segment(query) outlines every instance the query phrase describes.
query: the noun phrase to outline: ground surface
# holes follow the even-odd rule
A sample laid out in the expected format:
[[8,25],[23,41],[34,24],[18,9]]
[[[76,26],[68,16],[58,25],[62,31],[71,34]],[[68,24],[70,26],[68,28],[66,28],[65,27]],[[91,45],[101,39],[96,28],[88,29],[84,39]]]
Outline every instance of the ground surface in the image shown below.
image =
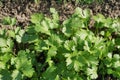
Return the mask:
[[87,8],[91,9],[92,14],[102,13],[104,15],[108,17],[117,18],[115,17],[120,17],[120,0],[106,0],[103,2],[99,3],[95,2],[91,4],[78,4],[76,5],[74,1],[67,0],[69,1],[67,3],[61,2],[57,2],[57,0],[39,0],[41,1],[37,4],[35,4],[33,0],[2,0],[4,1],[0,0],[2,1],[0,5],[0,20],[5,16],[9,16],[14,17],[16,18],[18,22],[17,25],[25,26],[29,24],[30,15],[33,13],[40,12],[41,12],[48,16],[50,15],[49,9],[51,8],[49,7],[53,7],[59,12],[60,16],[60,20],[62,21],[66,19],[67,17],[73,13],[75,8],[79,6],[80,7],[84,9]]

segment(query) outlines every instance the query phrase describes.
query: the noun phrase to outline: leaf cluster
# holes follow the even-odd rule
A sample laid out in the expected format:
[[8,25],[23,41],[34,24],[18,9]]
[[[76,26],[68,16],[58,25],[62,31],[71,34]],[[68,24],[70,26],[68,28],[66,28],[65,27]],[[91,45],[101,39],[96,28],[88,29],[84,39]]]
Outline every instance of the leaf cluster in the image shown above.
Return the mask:
[[[26,79],[35,80],[93,80],[98,79],[101,75],[104,80],[104,79],[106,75],[112,75],[113,78],[120,79],[120,20],[118,19],[106,18],[101,14],[96,15],[91,17],[90,12],[91,11],[86,9],[84,10],[80,9],[82,8],[76,8],[76,10],[74,14],[69,18],[65,20],[62,24],[60,24],[58,12],[53,8],[49,8],[52,14],[52,18],[45,17],[43,14],[37,13],[31,15],[31,23],[25,28],[27,29],[21,29],[19,26],[14,29],[5,30],[4,28],[0,30],[0,80],[28,80]],[[3,25],[10,25],[11,27],[16,24],[15,23],[16,19],[7,17],[3,21]],[[91,27],[89,27],[90,22],[91,18],[94,20],[94,25]]]

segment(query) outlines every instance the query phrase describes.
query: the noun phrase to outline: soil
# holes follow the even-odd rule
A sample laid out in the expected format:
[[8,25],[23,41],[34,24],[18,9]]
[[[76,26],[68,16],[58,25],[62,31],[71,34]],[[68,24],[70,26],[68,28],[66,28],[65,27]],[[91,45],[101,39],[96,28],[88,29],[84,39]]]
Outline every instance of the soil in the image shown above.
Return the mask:
[[60,2],[56,1],[58,0],[40,0],[39,3],[35,4],[34,1],[35,0],[1,0],[0,7],[0,22],[3,18],[3,17],[7,16],[14,17],[17,19],[17,25],[21,26],[23,27],[28,25],[30,20],[30,15],[34,13],[42,13],[46,15],[44,16],[50,16],[50,10],[49,12],[50,7],[54,7],[59,13],[60,17],[61,22],[62,21],[69,17],[70,15],[74,13],[75,8],[79,6],[80,7],[84,9],[87,8],[91,9],[92,14],[102,13],[104,16],[114,18],[120,17],[120,0],[106,0],[103,2],[99,3],[95,2],[91,4],[77,4],[76,6],[75,1],[72,0],[67,2],[68,3]]
[[[50,15],[50,10],[48,10],[52,7],[55,8],[58,12],[60,16],[60,21],[64,21],[66,19],[71,15],[73,14],[76,7],[81,7],[83,9],[88,8],[90,9],[92,14],[95,15],[98,13],[100,13],[107,17],[116,18],[120,17],[120,0],[103,0],[105,1],[100,3],[96,2],[89,4],[75,4],[75,1],[72,0],[65,3],[63,2],[59,2],[56,0],[40,0],[40,2],[36,4],[35,2],[34,4],[34,0],[1,0],[0,5],[0,23],[2,19],[7,16],[14,17],[17,19],[17,24],[14,26],[20,26],[24,28],[26,26],[30,23],[30,15],[34,13],[43,13],[44,15],[49,17],[51,14]],[[113,77],[108,76],[104,79],[107,80],[116,80],[111,78]],[[101,80],[100,76],[98,79],[99,80]]]

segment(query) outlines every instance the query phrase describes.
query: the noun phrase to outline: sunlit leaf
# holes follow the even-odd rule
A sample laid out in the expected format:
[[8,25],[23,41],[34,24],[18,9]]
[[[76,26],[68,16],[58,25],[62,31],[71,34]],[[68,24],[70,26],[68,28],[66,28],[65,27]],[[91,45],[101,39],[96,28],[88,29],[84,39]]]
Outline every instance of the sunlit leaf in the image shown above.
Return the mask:
[[35,14],[31,15],[31,22],[35,24],[39,24],[42,20],[44,18],[43,15],[44,14],[34,13]]
[[28,77],[32,77],[32,76],[34,72],[34,68],[33,70],[31,60],[28,59],[27,54],[26,52],[21,50],[21,51],[18,52],[18,57],[16,57],[16,62],[15,60],[16,64],[16,68],[21,71],[22,71],[24,75]]
[[91,79],[96,79],[98,77],[97,72],[97,68],[95,67],[91,67],[93,68],[88,68],[87,71],[88,76],[89,75]]
[[55,56],[57,53],[57,48],[55,47],[51,47],[48,52],[48,56],[51,57]]
[[12,74],[12,80],[21,80],[22,79],[22,75],[21,72],[17,71],[19,70],[14,70]]
[[15,32],[11,30],[8,31],[10,37],[16,38],[15,37]]
[[0,39],[0,47],[6,47],[7,45],[7,41],[5,39],[1,38]]

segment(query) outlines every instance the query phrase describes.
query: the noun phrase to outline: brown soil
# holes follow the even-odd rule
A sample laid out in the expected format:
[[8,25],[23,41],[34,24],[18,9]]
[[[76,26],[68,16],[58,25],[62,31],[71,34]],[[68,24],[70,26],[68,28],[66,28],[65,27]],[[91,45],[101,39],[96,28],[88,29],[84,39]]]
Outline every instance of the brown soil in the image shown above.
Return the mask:
[[87,8],[91,9],[92,13],[94,14],[101,13],[105,16],[114,18],[119,17],[120,17],[120,0],[105,0],[104,2],[100,3],[95,2],[91,4],[87,4],[83,5],[79,4],[76,5],[74,1],[68,2],[67,3],[61,2],[61,3],[56,0],[39,0],[41,1],[37,4],[33,3],[35,2],[31,0],[3,0],[0,5],[0,20],[3,19],[4,16],[9,16],[14,17],[16,18],[18,22],[17,25],[24,26],[28,25],[29,23],[30,15],[34,13],[38,13],[39,12],[45,14],[47,16],[51,15],[50,14],[49,10],[51,6],[52,7],[53,7],[59,12],[60,16],[60,20],[62,21],[66,19],[67,17],[73,13],[75,8],[78,6],[84,9]]

